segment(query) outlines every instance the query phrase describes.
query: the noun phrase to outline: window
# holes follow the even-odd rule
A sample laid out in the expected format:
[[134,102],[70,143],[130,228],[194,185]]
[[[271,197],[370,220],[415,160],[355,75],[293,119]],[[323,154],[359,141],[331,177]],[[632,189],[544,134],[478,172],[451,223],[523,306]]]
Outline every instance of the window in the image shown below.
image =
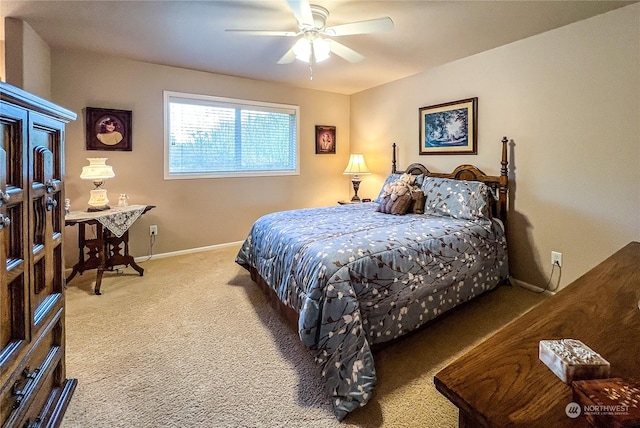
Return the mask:
[[298,145],[298,125],[299,107],[295,106],[164,91],[165,124],[165,179],[210,178],[249,176],[294,175],[299,174]]

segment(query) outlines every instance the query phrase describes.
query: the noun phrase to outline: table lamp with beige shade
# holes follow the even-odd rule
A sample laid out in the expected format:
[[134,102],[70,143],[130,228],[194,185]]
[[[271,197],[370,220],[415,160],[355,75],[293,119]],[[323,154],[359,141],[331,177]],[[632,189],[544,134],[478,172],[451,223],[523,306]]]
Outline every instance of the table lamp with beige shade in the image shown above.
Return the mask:
[[343,174],[353,175],[352,179],[351,179],[354,191],[354,195],[351,200],[352,203],[362,202],[358,195],[359,186],[361,181],[359,175],[362,174],[370,174],[370,173],[365,162],[363,154],[351,154],[348,164]]

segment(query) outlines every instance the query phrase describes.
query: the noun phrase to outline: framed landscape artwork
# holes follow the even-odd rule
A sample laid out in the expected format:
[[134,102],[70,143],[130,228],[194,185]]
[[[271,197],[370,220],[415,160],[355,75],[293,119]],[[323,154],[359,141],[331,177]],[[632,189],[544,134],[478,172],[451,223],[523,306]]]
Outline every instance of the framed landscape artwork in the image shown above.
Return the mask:
[[477,154],[477,113],[478,97],[419,108],[419,121],[420,125],[419,136],[419,155],[438,154]]
[[86,110],[86,150],[95,150],[128,151],[132,151],[132,142],[131,138],[132,128],[132,111],[87,107]]
[[328,126],[316,125],[315,129],[316,139],[316,154],[336,154],[336,126]]

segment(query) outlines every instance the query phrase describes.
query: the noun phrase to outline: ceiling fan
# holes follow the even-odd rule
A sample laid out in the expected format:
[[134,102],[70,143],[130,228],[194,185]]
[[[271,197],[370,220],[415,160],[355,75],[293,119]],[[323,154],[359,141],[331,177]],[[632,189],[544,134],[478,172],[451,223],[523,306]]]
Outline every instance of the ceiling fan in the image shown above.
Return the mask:
[[395,27],[393,21],[388,17],[349,23],[327,27],[326,22],[330,12],[322,6],[308,4],[308,0],[286,0],[292,10],[298,23],[298,31],[247,30],[239,29],[227,29],[226,31],[244,35],[261,36],[275,36],[298,37],[298,39],[288,51],[278,60],[278,64],[290,64],[296,59],[312,64],[326,60],[332,52],[353,64],[364,59],[364,56],[343,44],[331,39],[334,37],[351,35],[366,34],[389,31]]

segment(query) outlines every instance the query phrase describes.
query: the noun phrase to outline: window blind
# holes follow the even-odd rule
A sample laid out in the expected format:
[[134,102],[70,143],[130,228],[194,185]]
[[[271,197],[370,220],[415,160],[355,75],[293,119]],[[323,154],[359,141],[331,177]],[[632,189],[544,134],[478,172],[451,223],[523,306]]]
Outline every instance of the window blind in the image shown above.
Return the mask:
[[165,178],[221,177],[255,175],[281,175],[298,174],[298,107],[287,105],[169,92],[165,92]]

